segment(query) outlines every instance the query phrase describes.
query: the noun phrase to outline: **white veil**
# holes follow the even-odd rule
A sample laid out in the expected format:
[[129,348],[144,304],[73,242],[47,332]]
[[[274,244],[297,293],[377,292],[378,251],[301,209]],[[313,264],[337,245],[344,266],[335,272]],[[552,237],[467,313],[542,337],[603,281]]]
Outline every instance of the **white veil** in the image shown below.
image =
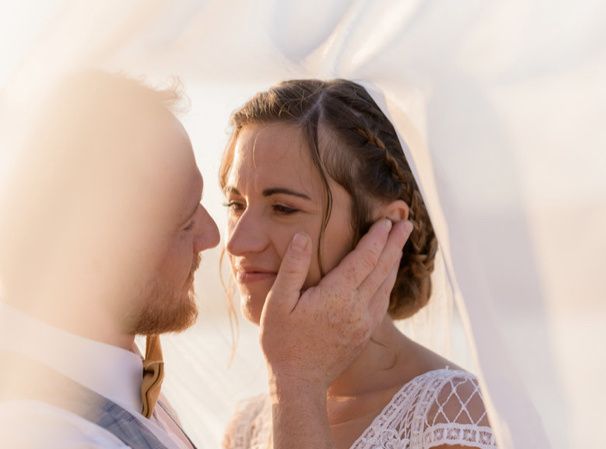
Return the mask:
[[[521,0],[498,2],[467,0],[456,2],[383,0],[282,2],[278,1],[108,1],[98,2],[56,1],[42,4],[32,1],[0,6],[0,23],[9,36],[0,78],[5,103],[17,107],[54,73],[73,66],[95,64],[161,81],[174,74],[182,79],[192,104],[183,120],[190,133],[206,183],[205,201],[220,224],[223,220],[216,179],[229,113],[256,91],[283,79],[301,77],[361,79],[398,130],[436,227],[441,248],[436,279],[436,292],[429,310],[403,328],[478,374],[500,448],[597,447],[601,444],[602,405],[606,398],[599,383],[606,356],[599,343],[605,341],[604,296],[606,201],[606,129],[601,122],[606,115],[606,6],[597,0],[545,2]],[[240,320],[240,343],[231,368],[227,367],[232,341],[218,273],[218,251],[208,253],[196,282],[201,296],[202,318],[194,329],[166,339],[167,392],[194,441],[201,447],[218,447],[226,421],[237,400],[265,389],[265,375],[254,329]],[[10,159],[3,147],[5,169]]]

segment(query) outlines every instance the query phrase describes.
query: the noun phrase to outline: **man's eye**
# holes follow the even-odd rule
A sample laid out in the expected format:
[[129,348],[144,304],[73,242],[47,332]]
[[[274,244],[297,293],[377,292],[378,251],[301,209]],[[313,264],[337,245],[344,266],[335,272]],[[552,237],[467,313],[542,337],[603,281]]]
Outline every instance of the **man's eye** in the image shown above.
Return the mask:
[[282,215],[291,215],[299,211],[298,209],[279,204],[275,204],[277,205],[273,205],[273,209],[277,214]]
[[244,210],[244,206],[242,203],[235,201],[229,201],[223,204],[223,206],[227,208],[230,212],[234,213],[240,212]]

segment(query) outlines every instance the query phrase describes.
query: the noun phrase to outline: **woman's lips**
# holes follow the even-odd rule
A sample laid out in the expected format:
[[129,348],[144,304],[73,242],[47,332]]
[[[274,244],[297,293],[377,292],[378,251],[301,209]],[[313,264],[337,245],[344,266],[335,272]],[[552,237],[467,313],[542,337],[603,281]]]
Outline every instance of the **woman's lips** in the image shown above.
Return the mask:
[[236,275],[237,281],[242,284],[247,284],[260,281],[271,279],[273,280],[276,276],[276,272],[258,271],[254,271],[238,271]]

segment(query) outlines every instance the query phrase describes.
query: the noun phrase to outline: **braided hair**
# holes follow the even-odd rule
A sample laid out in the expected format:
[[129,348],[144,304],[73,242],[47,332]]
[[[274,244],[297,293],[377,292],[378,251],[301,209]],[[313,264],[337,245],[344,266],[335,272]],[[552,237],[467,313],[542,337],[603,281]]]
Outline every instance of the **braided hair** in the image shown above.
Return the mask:
[[[302,129],[314,165],[318,170],[324,186],[325,198],[321,241],[332,210],[332,197],[327,179],[333,179],[352,196],[352,226],[354,234],[352,248],[372,225],[372,203],[402,200],[409,206],[409,219],[413,225],[413,230],[404,248],[395,285],[391,293],[388,312],[392,318],[399,319],[409,317],[426,305],[431,294],[431,278],[437,246],[437,240],[426,208],[393,126],[364,88],[353,81],[338,79],[330,81],[310,80],[295,80],[285,81],[263,92],[258,93],[233,114],[231,122],[233,131],[222,161],[220,172],[220,183],[224,188],[233,161],[235,142],[241,129],[247,125],[277,122],[295,124]],[[322,270],[319,244],[318,259]]]

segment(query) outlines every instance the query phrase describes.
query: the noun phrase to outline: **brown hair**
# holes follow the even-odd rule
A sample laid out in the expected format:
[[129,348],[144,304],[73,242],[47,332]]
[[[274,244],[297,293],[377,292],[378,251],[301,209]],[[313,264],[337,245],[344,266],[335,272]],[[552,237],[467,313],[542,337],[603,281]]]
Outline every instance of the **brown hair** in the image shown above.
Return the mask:
[[233,159],[235,143],[241,129],[246,125],[277,122],[294,124],[300,127],[309,149],[311,158],[321,177],[326,197],[320,241],[331,213],[332,198],[328,183],[329,177],[345,188],[352,198],[352,226],[354,233],[353,247],[370,227],[372,201],[388,202],[402,199],[408,204],[410,211],[409,220],[413,223],[414,229],[404,249],[396,282],[390,296],[389,313],[394,319],[410,317],[428,302],[431,292],[431,274],[437,249],[437,240],[424,203],[393,126],[364,88],[353,81],[338,79],[330,81],[310,80],[292,80],[283,82],[255,95],[233,114],[231,122],[233,131],[225,152],[220,170],[220,184],[224,189]]

